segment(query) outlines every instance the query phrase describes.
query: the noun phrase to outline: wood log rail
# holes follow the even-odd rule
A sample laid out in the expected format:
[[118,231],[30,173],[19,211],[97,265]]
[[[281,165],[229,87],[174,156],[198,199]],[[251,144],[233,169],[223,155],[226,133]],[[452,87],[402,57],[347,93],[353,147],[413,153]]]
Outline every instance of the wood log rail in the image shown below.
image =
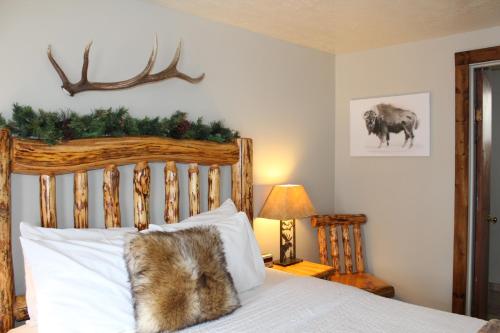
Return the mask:
[[105,224],[106,228],[113,228],[121,226],[121,216],[119,200],[119,178],[120,174],[118,168],[114,165],[109,165],[104,169],[103,178],[103,196],[104,216]]
[[197,163],[193,163],[189,165],[188,174],[188,180],[189,202],[189,216],[196,215],[200,213],[200,201],[199,178],[199,169]]
[[232,197],[237,209],[245,212],[252,224],[253,218],[253,161],[253,143],[251,139],[237,139],[236,142],[239,148],[239,157],[236,163],[233,164],[231,169],[232,175]]
[[14,317],[16,321],[24,321],[29,319],[28,309],[27,306],[26,299],[24,295],[20,296],[16,296],[15,298],[14,307],[13,313],[14,311]]
[[85,171],[79,171],[74,174],[74,228],[88,228],[88,173]]
[[322,226],[318,228],[318,240],[319,250],[320,260],[323,265],[328,265],[327,243],[326,236],[326,226]]
[[[176,161],[178,163],[196,163],[200,165],[231,165],[238,162],[240,154],[238,145],[234,143],[219,143],[195,140],[181,140],[153,137],[105,137],[107,138],[84,139],[72,140],[55,145],[49,145],[41,141],[13,138],[11,152],[12,156],[11,167],[13,173],[30,174],[50,174],[54,175],[77,172],[83,170],[101,169],[109,165],[119,165],[135,164],[143,161],[154,162]],[[248,138],[243,142],[252,142]]]
[[56,191],[56,176],[73,172],[73,212],[75,228],[89,228],[89,222],[89,170],[103,169],[103,189],[104,223],[107,228],[121,226],[121,218],[119,193],[120,178],[119,165],[136,164],[133,180],[134,187],[134,223],[140,229],[146,228],[149,222],[150,170],[147,162],[165,162],[165,222],[174,223],[179,221],[179,176],[176,163],[189,163],[188,177],[189,181],[188,187],[190,202],[189,211],[191,215],[200,213],[200,166],[208,166],[208,208],[212,210],[220,206],[221,196],[221,166],[231,166],[231,195],[238,208],[246,212],[251,222],[253,217],[253,206],[252,165],[253,159],[251,139],[238,139],[235,143],[221,144],[211,142],[145,137],[105,138],[72,140],[64,143],[51,146],[39,141],[12,138],[8,129],[0,129],[0,254],[0,333],[5,333],[13,327],[15,320],[20,321],[29,319],[25,296],[15,296],[14,289],[11,236],[10,178],[12,173],[38,175],[40,183],[40,213],[42,226],[57,228]]
[[[334,268],[337,275],[340,271],[340,256],[338,240],[337,228],[333,226],[332,225],[329,229],[330,239],[331,255],[332,261],[332,265]],[[326,228],[326,226],[322,226],[321,228]],[[327,258],[325,261],[328,262]],[[325,253],[325,257],[326,259],[326,255]]]
[[150,169],[147,162],[140,162],[135,166],[134,173],[134,223],[135,227],[139,230],[147,229],[150,221],[149,214],[149,205],[150,183]]
[[[351,247],[349,231],[349,224],[343,224],[341,227],[344,255],[344,265],[345,269],[344,272],[348,274],[352,274],[353,272],[353,268],[351,251]],[[334,227],[336,226],[331,226]]]
[[54,175],[43,174],[39,176],[40,184],[40,210],[41,226],[49,228],[57,228],[56,197],[56,179]]
[[362,214],[335,214],[333,215],[316,215],[311,218],[311,223],[313,227],[317,227],[323,225],[330,225],[335,224],[339,225],[346,224],[350,225],[358,223],[363,225],[367,220],[366,215]]
[[355,249],[356,267],[358,272],[364,272],[365,270],[363,256],[362,243],[361,228],[360,223],[357,223],[353,225],[353,229],[354,239]]
[[208,182],[208,210],[212,210],[218,208],[220,205],[220,169],[218,165],[213,165],[209,167]]
[[14,324],[14,279],[12,255],[11,216],[11,146],[10,133],[6,128],[0,131],[0,254],[0,320],[1,318],[0,333],[6,332],[12,328]]
[[175,162],[170,161],[166,163],[164,171],[165,185],[165,205],[164,218],[166,223],[175,223],[179,221],[179,184],[177,170]]

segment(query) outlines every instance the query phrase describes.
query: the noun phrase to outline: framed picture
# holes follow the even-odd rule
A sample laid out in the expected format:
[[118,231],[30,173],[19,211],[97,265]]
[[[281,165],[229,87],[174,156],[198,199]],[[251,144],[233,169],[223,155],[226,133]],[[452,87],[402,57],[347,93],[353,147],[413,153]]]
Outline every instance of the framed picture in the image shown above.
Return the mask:
[[430,156],[430,92],[413,94],[350,100],[350,150],[351,156]]

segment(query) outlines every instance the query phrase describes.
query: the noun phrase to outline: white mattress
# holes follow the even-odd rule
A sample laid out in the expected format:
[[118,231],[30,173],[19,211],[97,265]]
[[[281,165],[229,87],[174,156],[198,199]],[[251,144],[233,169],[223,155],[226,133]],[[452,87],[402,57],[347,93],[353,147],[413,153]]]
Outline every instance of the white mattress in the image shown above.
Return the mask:
[[[373,295],[363,291],[339,284],[314,278],[298,277],[267,268],[267,277],[264,285],[240,295],[242,307],[229,316],[182,330],[183,333],[202,332],[290,332],[383,333],[414,333],[475,333],[486,323],[482,320],[435,310]],[[25,325],[9,331],[11,333],[38,333],[36,328]]]

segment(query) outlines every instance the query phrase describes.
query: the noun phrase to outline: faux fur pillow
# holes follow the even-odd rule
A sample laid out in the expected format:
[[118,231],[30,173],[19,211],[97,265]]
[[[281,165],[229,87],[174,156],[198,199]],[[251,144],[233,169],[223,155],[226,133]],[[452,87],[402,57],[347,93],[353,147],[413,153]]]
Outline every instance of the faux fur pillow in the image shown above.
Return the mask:
[[130,236],[125,246],[125,255],[131,282],[137,329],[137,333],[149,333],[170,332],[209,320],[213,320],[232,312],[240,306],[238,297],[231,276],[227,271],[223,245],[216,227],[199,227],[173,232],[153,232]]

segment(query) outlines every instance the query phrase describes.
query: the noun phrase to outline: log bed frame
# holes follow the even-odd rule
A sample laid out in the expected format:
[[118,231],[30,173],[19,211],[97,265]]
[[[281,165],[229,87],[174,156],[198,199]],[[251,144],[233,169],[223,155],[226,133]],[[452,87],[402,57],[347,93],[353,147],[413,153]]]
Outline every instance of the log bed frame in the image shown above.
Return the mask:
[[24,296],[15,296],[12,252],[11,225],[11,194],[10,181],[12,173],[40,175],[40,217],[42,227],[57,228],[56,199],[56,175],[74,173],[74,228],[88,228],[88,170],[103,169],[104,223],[106,228],[120,226],[119,178],[118,165],[134,164],[133,185],[134,224],[140,230],[147,228],[149,220],[150,169],[147,162],[165,162],[165,203],[164,218],[166,223],[174,223],[179,221],[179,185],[176,163],[188,163],[189,214],[194,215],[200,213],[199,172],[198,165],[209,165],[208,180],[208,207],[210,211],[220,205],[220,165],[231,165],[232,198],[238,209],[244,211],[252,222],[253,214],[252,159],[253,161],[252,139],[238,139],[233,143],[222,144],[203,141],[181,140],[153,137],[132,137],[85,139],[74,140],[56,145],[48,145],[39,141],[12,138],[8,129],[1,129],[0,134],[0,333],[5,333],[13,327],[15,321],[21,321],[29,318]]

